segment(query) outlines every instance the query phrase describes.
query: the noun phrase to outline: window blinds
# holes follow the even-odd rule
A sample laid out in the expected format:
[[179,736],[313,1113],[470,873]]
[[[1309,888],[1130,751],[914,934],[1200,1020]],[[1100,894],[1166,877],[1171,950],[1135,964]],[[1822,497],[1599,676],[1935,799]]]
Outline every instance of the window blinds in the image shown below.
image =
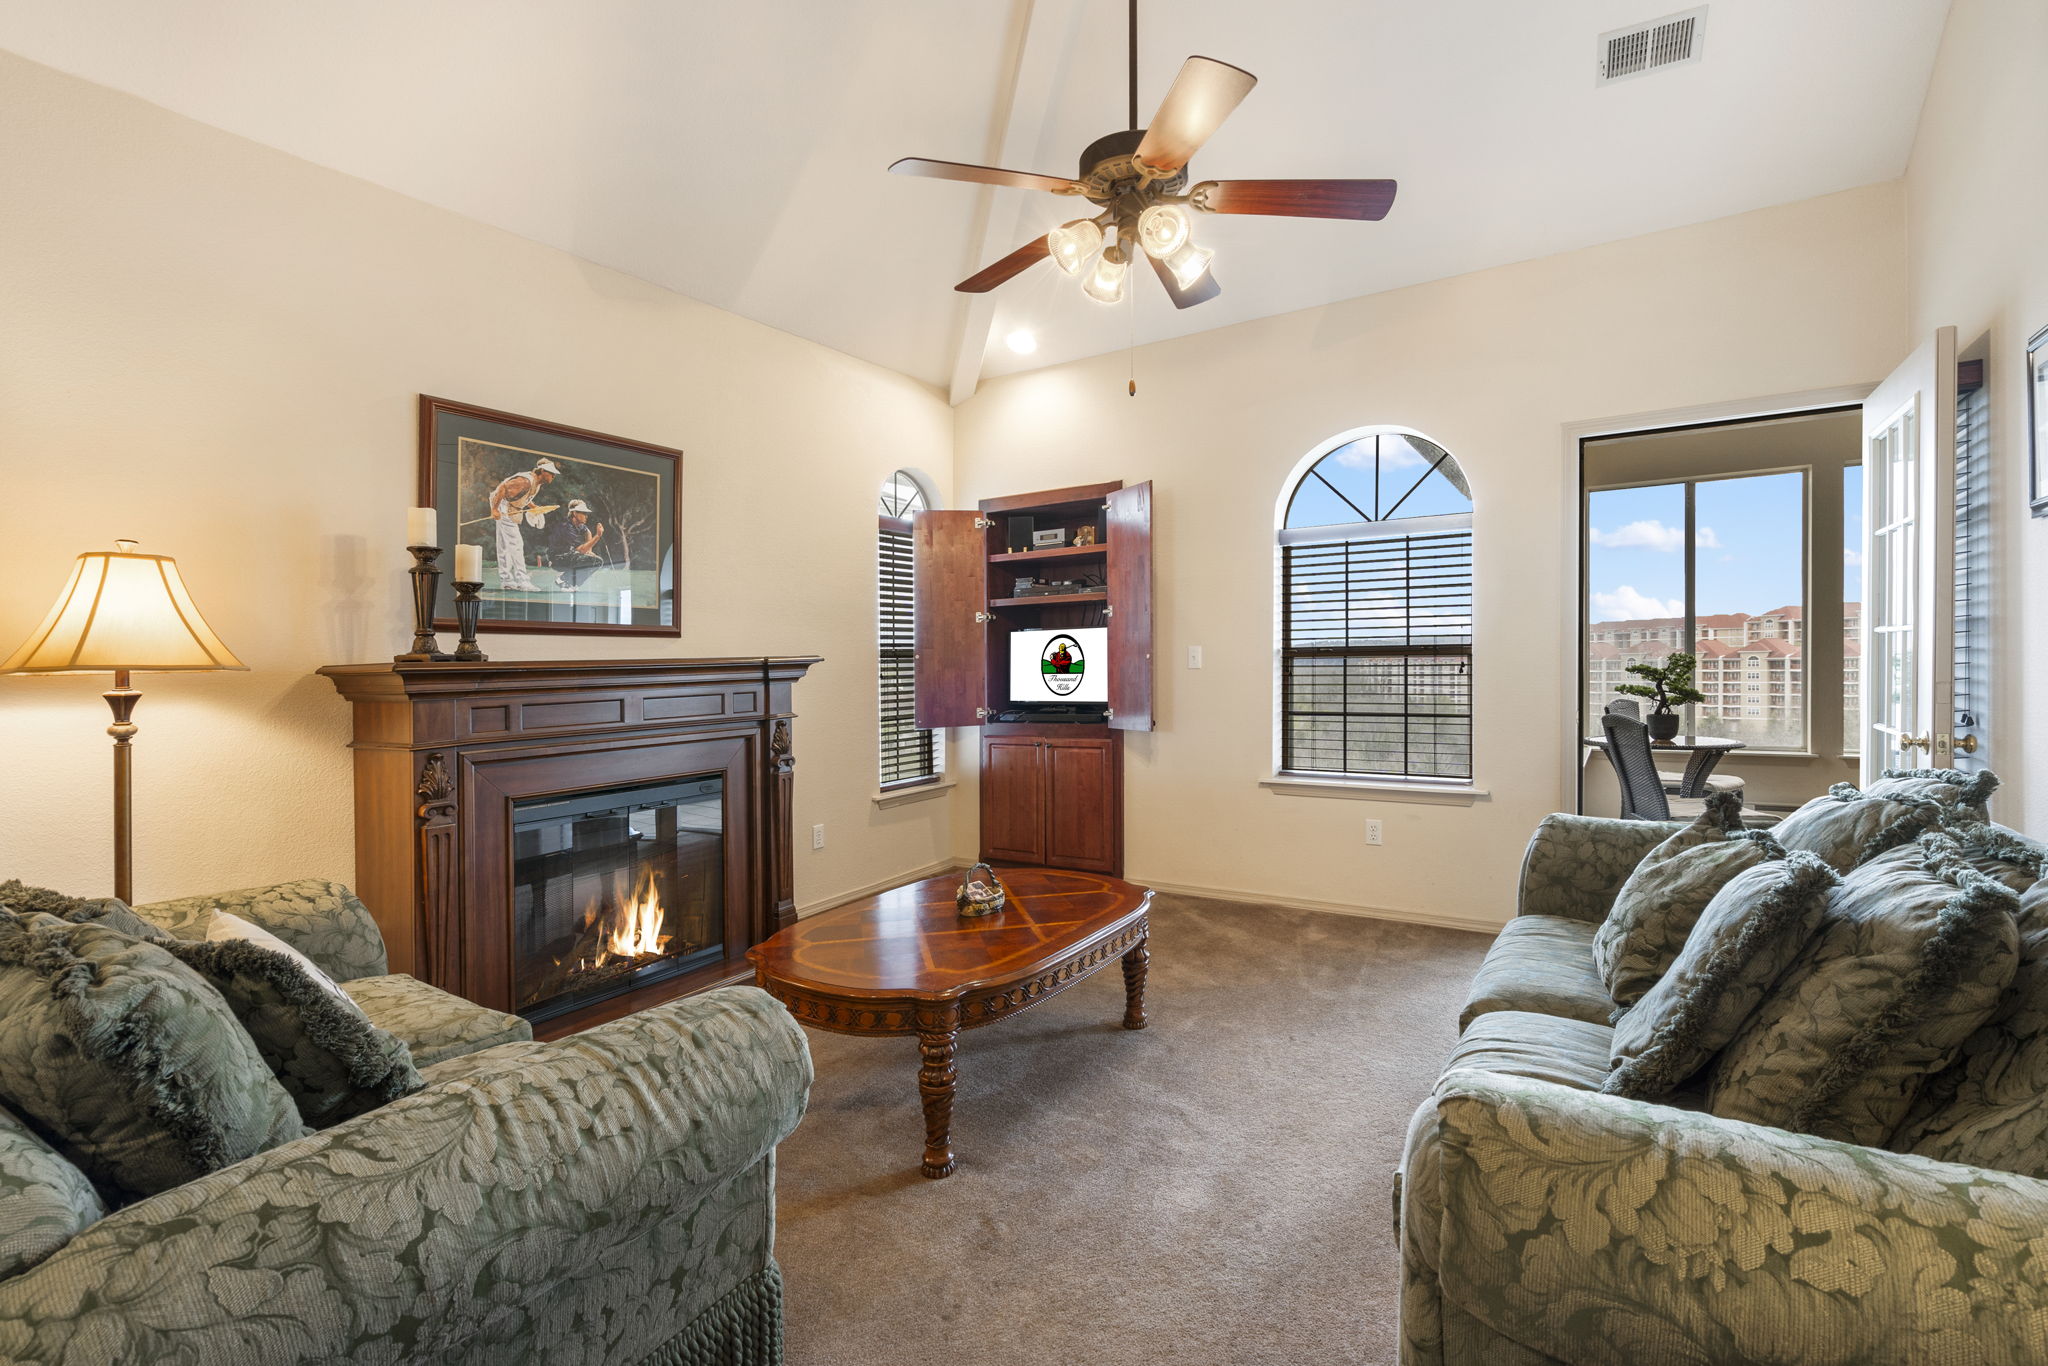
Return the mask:
[[1472,533],[1463,531],[1288,546],[1282,550],[1282,763],[1290,771],[1451,779],[1471,779]]
[[907,532],[883,528],[879,534],[879,667],[880,785],[884,788],[931,779],[938,773],[934,732],[915,727],[915,666],[911,535]]

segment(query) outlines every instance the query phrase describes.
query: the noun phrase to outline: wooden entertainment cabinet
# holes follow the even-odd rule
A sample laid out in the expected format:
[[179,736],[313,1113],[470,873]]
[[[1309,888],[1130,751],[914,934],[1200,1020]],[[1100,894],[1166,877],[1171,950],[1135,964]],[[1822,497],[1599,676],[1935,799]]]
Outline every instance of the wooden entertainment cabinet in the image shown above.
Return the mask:
[[[976,510],[921,511],[913,524],[917,705],[919,726],[981,728],[981,857],[991,863],[1071,868],[1121,876],[1123,863],[1123,732],[1153,729],[1151,485],[1110,482],[982,500]],[[1068,629],[1107,627],[1107,707],[1097,724],[997,719],[1014,706],[1009,694],[1010,635],[1022,629]],[[1091,591],[1020,597],[1014,580],[1039,570],[1088,582]],[[1066,543],[1056,548],[1020,549],[1009,544],[1009,519],[1028,517],[1036,530],[1061,530]],[[1072,544],[1083,526],[1097,535],[1094,545]]]

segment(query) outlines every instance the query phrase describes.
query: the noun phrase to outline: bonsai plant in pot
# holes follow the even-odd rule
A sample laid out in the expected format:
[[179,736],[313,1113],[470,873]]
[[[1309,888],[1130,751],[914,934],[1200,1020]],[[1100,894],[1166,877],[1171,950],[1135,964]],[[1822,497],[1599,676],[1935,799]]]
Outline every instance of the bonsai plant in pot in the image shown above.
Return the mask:
[[1660,665],[1645,662],[1628,665],[1625,671],[1646,680],[1641,683],[1624,683],[1617,686],[1616,691],[1648,700],[1654,705],[1645,720],[1652,741],[1670,741],[1678,732],[1680,718],[1674,708],[1707,701],[1706,696],[1693,686],[1697,658],[1688,652],[1674,652]]

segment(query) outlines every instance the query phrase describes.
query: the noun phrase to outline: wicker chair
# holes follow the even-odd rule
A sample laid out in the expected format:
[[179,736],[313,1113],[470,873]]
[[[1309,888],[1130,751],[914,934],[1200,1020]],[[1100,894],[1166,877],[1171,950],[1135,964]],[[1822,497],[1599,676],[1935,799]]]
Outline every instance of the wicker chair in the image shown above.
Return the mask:
[[[1741,792],[1745,790],[1745,779],[1734,775],[1711,775],[1705,782],[1706,795],[1727,791]],[[1609,701],[1605,711],[1640,720],[1640,705],[1634,698],[1616,698]],[[1657,774],[1667,796],[1679,796],[1683,791],[1683,773],[1660,769]]]

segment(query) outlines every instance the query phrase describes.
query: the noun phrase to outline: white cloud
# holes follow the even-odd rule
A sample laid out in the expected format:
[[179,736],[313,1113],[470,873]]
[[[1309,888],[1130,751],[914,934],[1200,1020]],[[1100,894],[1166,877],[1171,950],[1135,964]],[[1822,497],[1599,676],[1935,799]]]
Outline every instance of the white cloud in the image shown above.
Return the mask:
[[[1655,519],[1634,521],[1613,531],[1591,530],[1589,536],[1593,544],[1609,548],[1644,548],[1665,553],[1676,553],[1684,548],[1684,528],[1665,524]],[[1719,549],[1722,545],[1712,527],[1698,527],[1695,536],[1696,547],[1700,549]]]
[[1854,549],[1844,549],[1844,568],[1860,569],[1864,562],[1862,553]]
[[[1385,471],[1393,471],[1424,468],[1427,463],[1405,438],[1395,435],[1379,442],[1380,468]],[[1370,470],[1374,462],[1374,441],[1367,438],[1344,446],[1336,454],[1337,464]]]
[[1622,585],[1610,592],[1595,592],[1590,596],[1594,619],[1601,622],[1684,616],[1683,600],[1661,600],[1643,593],[1628,585]]

